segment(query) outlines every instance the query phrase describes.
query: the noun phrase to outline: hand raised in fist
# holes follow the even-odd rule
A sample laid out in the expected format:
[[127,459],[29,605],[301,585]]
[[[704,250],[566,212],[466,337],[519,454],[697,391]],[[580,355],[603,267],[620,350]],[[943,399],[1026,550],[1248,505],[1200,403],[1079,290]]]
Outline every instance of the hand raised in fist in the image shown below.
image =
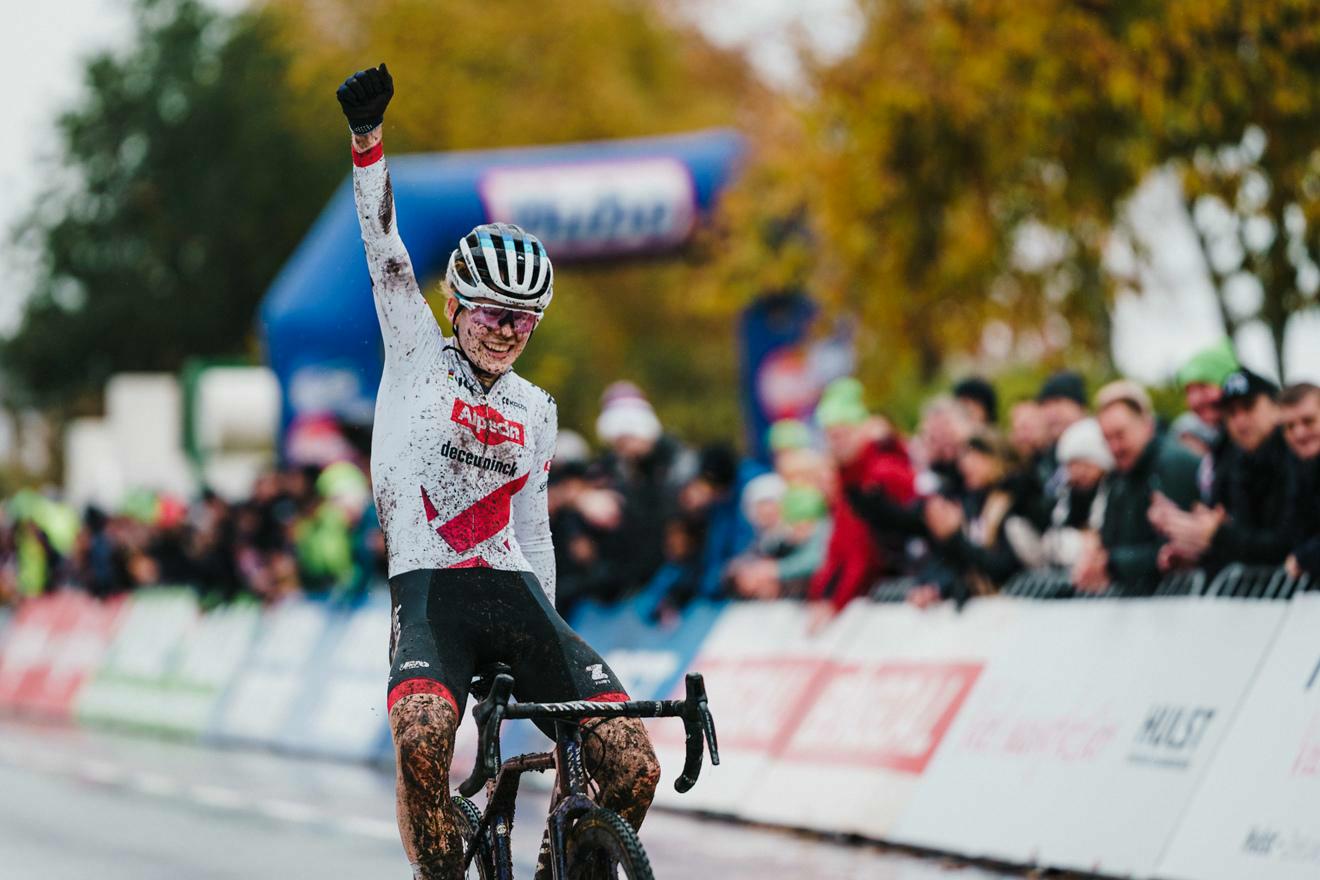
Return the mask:
[[393,80],[385,64],[381,63],[378,68],[370,68],[351,75],[337,90],[337,97],[353,133],[360,135],[366,134],[382,124],[384,112],[394,93]]

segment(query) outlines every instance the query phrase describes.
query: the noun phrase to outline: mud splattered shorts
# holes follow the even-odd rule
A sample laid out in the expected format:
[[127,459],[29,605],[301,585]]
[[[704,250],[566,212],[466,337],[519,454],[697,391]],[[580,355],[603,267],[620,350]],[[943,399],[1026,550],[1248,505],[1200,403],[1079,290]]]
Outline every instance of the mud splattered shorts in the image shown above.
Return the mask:
[[388,710],[403,696],[420,693],[437,694],[451,703],[462,718],[471,679],[476,671],[499,661],[512,667],[515,696],[518,700],[539,702],[571,700],[619,701],[629,699],[621,683],[599,655],[558,616],[533,574],[481,568],[416,570],[391,578],[392,620],[390,647],[391,666],[387,702]]

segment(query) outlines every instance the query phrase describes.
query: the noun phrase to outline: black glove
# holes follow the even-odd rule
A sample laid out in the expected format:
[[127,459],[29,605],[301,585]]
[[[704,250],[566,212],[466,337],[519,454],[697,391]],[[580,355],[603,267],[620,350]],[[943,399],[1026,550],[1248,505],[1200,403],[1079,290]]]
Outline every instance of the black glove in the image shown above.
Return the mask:
[[337,96],[353,134],[365,134],[382,124],[384,112],[394,93],[393,80],[385,64],[381,63],[378,68],[360,71],[347,78],[337,91]]

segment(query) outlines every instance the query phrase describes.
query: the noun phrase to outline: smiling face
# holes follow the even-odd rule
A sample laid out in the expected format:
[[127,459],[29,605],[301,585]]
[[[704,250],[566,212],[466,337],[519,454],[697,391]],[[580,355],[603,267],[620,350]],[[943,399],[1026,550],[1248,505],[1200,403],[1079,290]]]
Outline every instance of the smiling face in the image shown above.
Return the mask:
[[1275,401],[1265,394],[1258,394],[1245,400],[1235,400],[1223,407],[1225,427],[1230,438],[1236,446],[1249,453],[1255,452],[1270,436],[1279,424],[1279,410]]
[[446,300],[445,309],[446,316],[454,328],[460,347],[478,373],[491,378],[497,377],[510,370],[530,338],[531,332],[519,334],[509,322],[494,328],[490,328],[472,320],[470,312],[462,307],[452,295]]
[[1287,441],[1297,456],[1304,460],[1320,457],[1320,393],[1310,393],[1282,408],[1282,420]]

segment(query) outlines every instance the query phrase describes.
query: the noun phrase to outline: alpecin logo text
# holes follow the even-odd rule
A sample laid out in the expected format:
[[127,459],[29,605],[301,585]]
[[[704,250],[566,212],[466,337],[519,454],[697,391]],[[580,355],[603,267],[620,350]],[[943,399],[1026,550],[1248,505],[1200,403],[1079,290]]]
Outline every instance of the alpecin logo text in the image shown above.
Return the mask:
[[455,399],[451,420],[470,429],[480,442],[493,446],[508,442],[521,446],[525,446],[525,433],[523,424],[507,419],[496,410],[486,405],[474,406],[461,399]]

